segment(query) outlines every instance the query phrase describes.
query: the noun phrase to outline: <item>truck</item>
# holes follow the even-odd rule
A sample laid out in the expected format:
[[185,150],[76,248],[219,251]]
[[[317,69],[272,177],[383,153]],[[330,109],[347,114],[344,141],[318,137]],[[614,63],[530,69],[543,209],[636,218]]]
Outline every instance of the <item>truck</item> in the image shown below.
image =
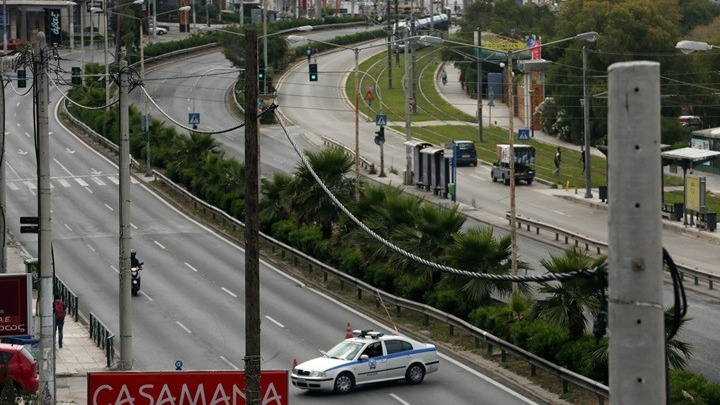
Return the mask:
[[[514,157],[514,175],[516,185],[520,180],[525,181],[529,186],[533,182],[535,174],[535,149],[533,146],[524,144],[513,145]],[[500,180],[506,185],[510,185],[510,145],[502,144],[496,145],[498,161],[494,163],[491,169],[491,178],[494,183]]]

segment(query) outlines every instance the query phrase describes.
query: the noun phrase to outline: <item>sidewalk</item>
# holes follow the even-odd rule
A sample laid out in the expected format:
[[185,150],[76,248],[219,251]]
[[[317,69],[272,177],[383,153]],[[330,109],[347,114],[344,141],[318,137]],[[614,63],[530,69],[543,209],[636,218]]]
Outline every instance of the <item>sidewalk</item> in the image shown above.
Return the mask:
[[[55,364],[56,404],[82,404],[87,403],[87,372],[108,370],[106,366],[106,359],[104,351],[95,345],[89,334],[89,330],[86,324],[75,320],[71,316],[67,316],[65,320],[63,346],[62,350],[55,346]],[[24,261],[29,258],[28,254],[11,241],[6,248],[7,256],[7,268],[9,273],[26,272]],[[36,300],[33,300],[33,308],[36,304]]]
[[[476,116],[476,100],[471,98],[460,88],[459,77],[461,71],[451,64],[445,64],[444,68],[448,75],[448,85],[442,86],[439,81],[435,81],[436,88],[441,96],[449,103],[457,109],[471,116]],[[509,128],[509,110],[507,105],[498,100],[499,96],[494,101],[494,105],[491,109],[487,104],[488,100],[483,99],[483,126],[488,128],[491,119],[493,125],[505,129]],[[533,130],[534,140],[547,144],[554,145],[580,152],[581,146],[560,140],[539,130]],[[695,174],[706,177],[706,190],[720,196],[720,175],[697,170]],[[528,126],[518,117],[514,117],[513,126],[514,130]],[[591,146],[591,152],[593,156],[606,157],[597,149]],[[682,176],[681,168],[678,175],[669,173],[669,167],[664,167],[665,174]],[[413,123],[413,125],[421,125],[421,123]],[[600,195],[596,191],[595,196]]]

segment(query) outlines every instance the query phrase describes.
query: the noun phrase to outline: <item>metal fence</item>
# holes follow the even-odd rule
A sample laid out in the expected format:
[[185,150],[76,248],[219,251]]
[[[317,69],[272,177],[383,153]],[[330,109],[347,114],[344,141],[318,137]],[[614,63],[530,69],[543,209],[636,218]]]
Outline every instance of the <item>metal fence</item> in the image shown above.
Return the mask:
[[107,364],[107,368],[111,367],[114,359],[114,334],[110,330],[94,313],[90,312],[89,326],[91,339],[95,342],[97,346],[105,350]]
[[[518,229],[524,229],[529,232],[534,231],[538,236],[542,232],[554,235],[555,241],[564,241],[564,244],[571,244],[577,247],[583,247],[586,251],[593,250],[598,254],[607,254],[608,250],[607,243],[589,238],[572,232],[559,227],[543,223],[539,221],[524,217],[516,216],[516,225]],[[691,267],[676,263],[677,267],[680,272],[683,279],[687,276],[692,278],[695,285],[699,285],[701,281],[707,284],[708,289],[713,290],[715,281],[720,281],[720,276]],[[510,215],[508,212],[505,217],[510,220]]]

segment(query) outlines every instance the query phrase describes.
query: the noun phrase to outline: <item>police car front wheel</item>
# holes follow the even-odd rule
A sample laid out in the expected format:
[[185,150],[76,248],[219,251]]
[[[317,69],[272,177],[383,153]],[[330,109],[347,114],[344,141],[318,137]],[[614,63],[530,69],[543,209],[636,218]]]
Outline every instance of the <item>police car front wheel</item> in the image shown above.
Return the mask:
[[354,377],[349,373],[342,373],[335,379],[334,389],[336,393],[343,394],[349,393],[354,387]]

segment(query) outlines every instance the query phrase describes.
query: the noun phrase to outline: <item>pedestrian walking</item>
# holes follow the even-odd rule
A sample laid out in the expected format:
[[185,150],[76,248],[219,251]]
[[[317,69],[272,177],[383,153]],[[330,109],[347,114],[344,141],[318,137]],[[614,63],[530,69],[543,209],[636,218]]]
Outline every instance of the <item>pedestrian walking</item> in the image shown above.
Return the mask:
[[447,74],[443,67],[440,72],[440,76],[443,85],[446,85],[447,81]]
[[560,169],[562,161],[561,160],[561,150],[559,146],[554,157],[554,161],[555,169],[553,172],[553,176],[558,177],[559,175]]
[[55,323],[55,328],[57,336],[59,349],[63,347],[63,333],[64,321],[66,314],[67,309],[67,305],[62,301],[59,294],[55,294],[54,297],[53,308]]
[[461,72],[459,77],[459,81],[461,86],[461,90],[465,91],[465,77],[464,72]]
[[581,146],[580,157],[579,161],[581,164],[582,170],[582,174],[584,174],[585,170],[585,154],[584,147]]
[[308,62],[309,63],[311,62],[312,52],[312,50],[309,46],[306,50],[306,54]]

